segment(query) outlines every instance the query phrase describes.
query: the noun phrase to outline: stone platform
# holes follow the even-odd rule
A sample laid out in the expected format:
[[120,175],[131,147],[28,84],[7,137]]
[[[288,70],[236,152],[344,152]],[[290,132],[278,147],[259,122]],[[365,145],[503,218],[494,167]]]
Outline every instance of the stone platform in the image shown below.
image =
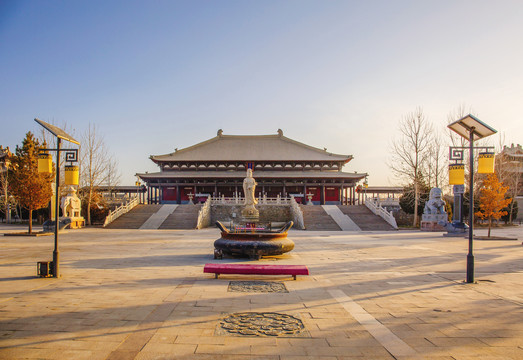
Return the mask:
[[420,223],[420,231],[446,231],[446,228],[441,224],[447,222],[447,214],[423,214],[422,219]]
[[[78,230],[66,230],[60,234],[60,253],[62,278],[36,278],[36,261],[50,261],[53,248],[53,237],[37,238],[0,237],[0,359],[272,359],[276,360],[321,359],[333,360],[396,359],[468,360],[477,359],[523,359],[523,247],[520,241],[478,241],[474,243],[477,284],[464,284],[467,246],[462,238],[445,238],[441,234],[412,231],[382,232],[318,232],[290,231],[288,235],[296,244],[293,252],[262,260],[260,264],[307,264],[310,276],[282,282],[281,277],[240,275],[215,280],[212,274],[202,274],[203,264],[213,261],[213,244],[219,230],[119,230],[86,228]],[[273,288],[264,284],[251,283],[234,292],[229,284],[238,280],[283,283],[287,292],[260,292],[253,288]],[[493,230],[495,236],[523,239],[522,227]],[[0,225],[0,232],[19,232],[24,228]],[[486,235],[486,230],[479,229],[475,235]],[[242,328],[246,320],[255,327]],[[250,263],[231,259],[230,263]]]
[[421,221],[420,226],[420,230],[423,231],[446,231],[446,228],[440,224],[436,222],[432,221]]

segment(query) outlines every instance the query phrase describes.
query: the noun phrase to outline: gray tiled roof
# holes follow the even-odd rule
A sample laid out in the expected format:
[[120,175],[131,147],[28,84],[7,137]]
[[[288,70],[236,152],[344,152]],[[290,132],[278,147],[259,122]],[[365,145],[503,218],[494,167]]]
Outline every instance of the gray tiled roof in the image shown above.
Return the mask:
[[151,158],[154,162],[175,161],[264,161],[333,161],[346,163],[352,159],[352,155],[343,155],[330,153],[325,150],[316,148],[285,137],[282,132],[275,135],[223,135],[220,131],[218,136],[205,141],[169,154],[161,155],[152,155]]
[[[364,178],[367,174],[353,173],[349,173],[334,171],[255,171],[252,176],[256,179],[279,178],[291,179],[312,178],[350,179],[352,180]],[[136,174],[143,179],[162,178],[176,178],[174,179],[187,178],[193,179],[202,178],[220,178],[243,179],[246,175],[246,171],[196,171],[190,170],[188,171],[167,171],[152,173],[141,173]]]

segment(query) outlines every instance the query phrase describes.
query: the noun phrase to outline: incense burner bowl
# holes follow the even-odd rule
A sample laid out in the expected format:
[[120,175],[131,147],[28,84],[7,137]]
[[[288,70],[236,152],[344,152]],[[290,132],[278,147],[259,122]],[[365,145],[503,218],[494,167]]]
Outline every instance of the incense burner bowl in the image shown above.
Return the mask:
[[248,257],[252,259],[259,259],[263,256],[281,255],[294,249],[294,242],[287,238],[288,231],[292,226],[294,222],[290,221],[281,228],[275,231],[258,228],[249,226],[237,228],[230,230],[225,227],[219,220],[216,224],[221,231],[221,237],[214,242],[215,249],[214,254],[214,258],[222,258],[224,254],[235,257]]

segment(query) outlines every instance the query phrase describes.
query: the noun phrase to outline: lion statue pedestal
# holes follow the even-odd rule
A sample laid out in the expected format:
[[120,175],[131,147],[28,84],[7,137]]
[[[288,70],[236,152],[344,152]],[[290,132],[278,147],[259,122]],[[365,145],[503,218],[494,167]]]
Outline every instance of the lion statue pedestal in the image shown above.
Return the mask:
[[442,197],[442,193],[441,189],[437,188],[431,188],[429,198],[425,205],[420,228],[423,231],[444,231],[446,230],[445,226],[448,220],[448,216],[445,210],[445,203]]
[[68,190],[67,194],[62,198],[61,203],[62,215],[61,221],[64,221],[69,224],[69,228],[74,229],[81,228],[85,226],[85,219],[81,215],[81,201],[76,194],[75,188],[71,186]]

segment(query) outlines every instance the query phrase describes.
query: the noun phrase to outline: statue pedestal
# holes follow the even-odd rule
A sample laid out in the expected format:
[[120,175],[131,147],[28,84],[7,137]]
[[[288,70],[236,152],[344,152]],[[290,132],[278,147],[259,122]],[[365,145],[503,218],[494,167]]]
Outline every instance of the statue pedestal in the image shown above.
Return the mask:
[[420,228],[421,231],[446,231],[446,228],[442,225],[440,224],[448,222],[447,221],[447,215],[448,214],[445,213],[441,214],[423,214],[421,223]]
[[453,221],[452,223],[448,223],[446,224],[446,228],[448,232],[447,234],[443,234],[443,236],[450,237],[464,237],[468,233],[469,227],[465,224],[459,221]]
[[[85,219],[82,217],[70,217],[59,217],[59,231],[69,228],[70,229],[77,229],[81,228],[85,226]],[[43,232],[55,232],[55,221],[51,220],[47,220],[43,225]]]
[[242,221],[248,223],[258,222],[259,220],[259,211],[253,206],[255,205],[248,205],[241,211]]
[[79,229],[85,226],[85,220],[84,218],[80,216],[81,217],[69,217],[70,223],[69,228],[72,229]]
[[423,231],[446,231],[445,227],[444,227],[436,222],[430,222],[422,221],[421,223],[420,230]]

